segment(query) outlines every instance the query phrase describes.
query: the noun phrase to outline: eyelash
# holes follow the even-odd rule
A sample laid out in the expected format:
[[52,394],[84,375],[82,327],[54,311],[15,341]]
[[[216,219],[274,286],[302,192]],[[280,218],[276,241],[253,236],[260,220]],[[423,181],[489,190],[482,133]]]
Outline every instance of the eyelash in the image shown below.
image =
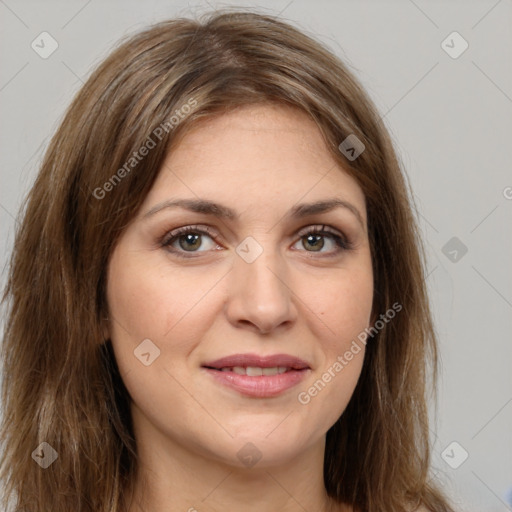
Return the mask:
[[[179,257],[186,258],[193,258],[198,256],[191,256],[195,253],[208,252],[210,251],[185,251],[173,248],[171,244],[182,236],[190,233],[195,234],[208,236],[214,240],[216,235],[206,226],[201,227],[195,226],[188,226],[179,228],[167,233],[160,241],[160,245]],[[329,226],[321,225],[323,226],[312,226],[304,229],[297,233],[300,239],[310,235],[318,235],[329,236],[335,243],[337,247],[335,251],[327,255],[320,253],[322,257],[337,256],[340,252],[352,250],[353,246],[350,240],[343,236],[340,236],[337,231],[332,231]],[[306,251],[314,254],[317,251]]]

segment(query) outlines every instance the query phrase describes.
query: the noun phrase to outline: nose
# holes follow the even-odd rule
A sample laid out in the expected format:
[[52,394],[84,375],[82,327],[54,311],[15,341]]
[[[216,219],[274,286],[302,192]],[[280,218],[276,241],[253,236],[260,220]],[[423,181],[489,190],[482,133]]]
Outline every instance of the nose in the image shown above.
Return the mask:
[[237,255],[233,267],[228,285],[228,298],[226,308],[226,313],[230,322],[238,328],[243,327],[249,328],[261,334],[267,334],[285,326],[290,327],[297,318],[297,311],[292,290],[289,281],[285,262],[272,251],[266,250],[253,262],[249,263]]

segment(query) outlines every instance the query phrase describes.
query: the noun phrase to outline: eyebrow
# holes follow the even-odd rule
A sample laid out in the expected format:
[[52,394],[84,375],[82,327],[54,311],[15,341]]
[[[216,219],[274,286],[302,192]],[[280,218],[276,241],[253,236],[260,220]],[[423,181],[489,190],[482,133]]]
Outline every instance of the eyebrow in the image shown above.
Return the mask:
[[[153,207],[143,215],[143,218],[148,218],[165,209],[174,208],[182,208],[192,212],[210,215],[231,220],[239,220],[239,214],[234,210],[224,205],[203,199],[178,199],[174,200],[168,200],[158,204]],[[334,198],[324,200],[296,205],[287,213],[286,217],[303,218],[312,215],[326,213],[338,208],[344,208],[350,211],[364,228],[365,226],[362,216],[358,209],[351,203],[341,199]]]

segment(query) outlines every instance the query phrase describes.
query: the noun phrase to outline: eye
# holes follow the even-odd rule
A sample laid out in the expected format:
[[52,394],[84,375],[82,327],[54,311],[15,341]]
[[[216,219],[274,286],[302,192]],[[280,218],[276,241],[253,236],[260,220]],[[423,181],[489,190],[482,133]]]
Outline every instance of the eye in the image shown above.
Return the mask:
[[[311,252],[337,254],[341,251],[351,249],[351,243],[338,232],[324,225],[325,226],[317,226],[309,227],[298,233],[300,240],[296,243],[302,243],[302,247],[306,248],[307,252]],[[325,241],[326,239],[330,240],[330,245],[335,249],[333,250],[322,251],[326,245]]]
[[[202,227],[194,226],[185,226],[187,227],[178,228],[165,235],[161,242],[161,246],[166,248],[172,253],[184,258],[191,257],[193,253],[207,252],[210,250],[218,250],[219,246],[214,241],[215,234],[211,232],[207,226]],[[324,255],[336,255],[342,251],[350,250],[352,247],[351,243],[340,233],[327,226],[311,226],[301,230],[297,235],[301,238],[294,245],[301,243],[306,252],[317,253]],[[205,237],[210,239],[205,248],[204,240]],[[324,251],[325,246],[328,250]],[[332,248],[329,250],[329,244]]]
[[196,226],[188,226],[171,231],[163,238],[161,245],[167,248],[172,252],[180,256],[184,257],[183,252],[193,253],[196,252],[205,252],[196,250],[204,246],[202,237],[208,237],[212,243],[210,244],[210,248],[214,245],[212,237],[214,236],[211,232],[210,234],[208,227],[200,228]]

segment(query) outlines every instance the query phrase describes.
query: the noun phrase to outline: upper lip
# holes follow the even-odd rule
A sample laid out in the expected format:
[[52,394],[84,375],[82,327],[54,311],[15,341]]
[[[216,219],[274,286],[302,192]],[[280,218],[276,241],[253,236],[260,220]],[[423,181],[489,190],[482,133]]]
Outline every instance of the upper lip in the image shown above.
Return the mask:
[[229,367],[258,367],[262,368],[285,367],[297,370],[307,369],[310,368],[309,364],[300,358],[286,354],[278,354],[265,356],[261,356],[256,354],[235,354],[205,363],[201,366],[210,368],[219,369]]

